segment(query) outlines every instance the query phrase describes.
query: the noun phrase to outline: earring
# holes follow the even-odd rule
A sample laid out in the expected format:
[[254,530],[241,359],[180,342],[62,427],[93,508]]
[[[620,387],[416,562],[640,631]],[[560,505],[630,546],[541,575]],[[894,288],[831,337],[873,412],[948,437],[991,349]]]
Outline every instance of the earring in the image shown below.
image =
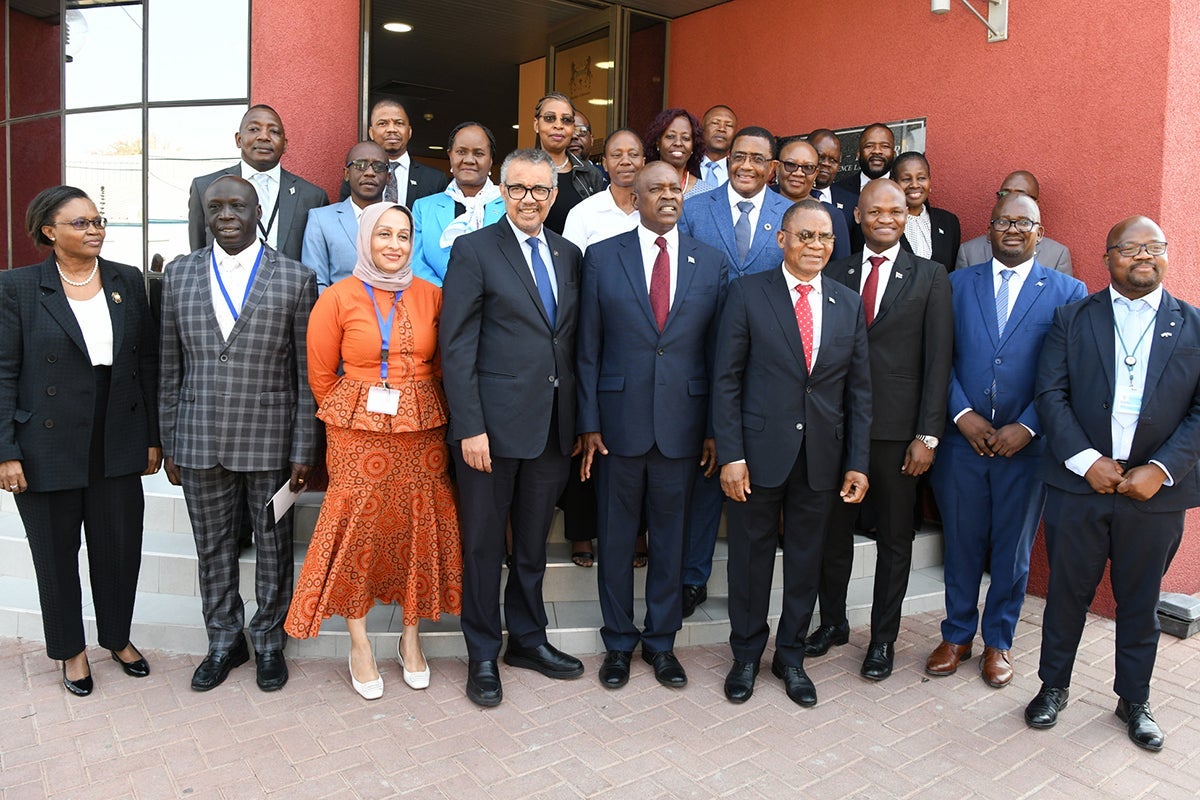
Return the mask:
[[52,243],[56,241],[56,238],[50,238],[50,240]]

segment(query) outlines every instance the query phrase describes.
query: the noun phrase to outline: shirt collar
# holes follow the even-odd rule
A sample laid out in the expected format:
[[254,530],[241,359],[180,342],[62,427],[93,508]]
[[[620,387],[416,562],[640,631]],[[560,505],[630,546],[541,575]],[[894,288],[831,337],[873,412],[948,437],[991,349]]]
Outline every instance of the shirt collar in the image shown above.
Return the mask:
[[233,269],[241,269],[250,267],[257,259],[262,246],[261,241],[257,240],[238,254],[230,254],[214,241],[212,246],[214,255],[218,264]]
[[862,264],[868,264],[869,257],[877,255],[883,256],[887,258],[887,263],[895,265],[899,253],[901,249],[901,245],[898,241],[896,244],[879,253],[874,253],[866,246],[864,246]]
[[281,165],[277,164],[269,170],[259,171],[244,161],[241,161],[241,177],[244,179],[253,183],[253,177],[258,174],[262,173],[268,175],[274,185],[278,186],[281,181]]
[[410,168],[411,162],[411,158],[407,150],[398,158],[390,160],[390,163],[395,163],[407,170]]
[[1035,260],[1032,258],[1027,261],[1013,267],[1008,267],[997,260],[993,257],[992,264],[993,277],[998,277],[1003,270],[1010,269],[1014,270],[1023,281],[1029,275]]
[[[505,213],[504,219],[510,226],[519,243],[525,244],[530,237],[530,234],[520,230],[513,222],[509,216]],[[546,246],[549,250],[549,246],[545,234],[545,225],[543,224],[535,236],[541,244]]]
[[750,201],[754,206],[755,210],[760,209],[763,203],[765,195],[768,189],[766,185],[755,195],[749,198],[741,196],[729,183],[727,190],[730,206],[733,211],[740,214],[740,212],[737,208],[737,203],[744,201]]
[[[640,244],[643,249],[656,246],[656,240],[660,235],[649,229],[639,223],[636,229],[638,234]],[[667,241],[668,250],[678,250],[678,226],[673,226],[670,230],[661,236]]]
[[[1139,299],[1145,301],[1156,313],[1161,303],[1164,288],[1160,285],[1151,292]],[[1132,301],[1120,294],[1115,288],[1110,285],[1109,288],[1110,300],[1115,306],[1117,299],[1122,299],[1132,303],[1137,301]]]
[[[798,285],[802,282],[787,269],[786,265],[781,265],[782,272],[790,293],[796,294]],[[819,296],[822,291],[822,273],[818,273],[809,283],[813,288],[812,294]]]

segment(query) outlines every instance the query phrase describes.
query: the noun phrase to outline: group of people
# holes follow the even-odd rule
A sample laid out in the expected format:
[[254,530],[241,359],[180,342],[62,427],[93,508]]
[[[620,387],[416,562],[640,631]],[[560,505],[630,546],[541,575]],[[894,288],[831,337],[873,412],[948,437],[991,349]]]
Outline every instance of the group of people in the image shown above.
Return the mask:
[[[213,689],[254,650],[258,686],[268,692],[286,684],[285,638],[314,636],[330,615],[347,619],[351,686],[368,700],[384,693],[365,620],[374,603],[399,603],[405,628],[396,653],[409,687],[429,685],[418,620],[460,614],[468,653],[467,697],[485,707],[503,701],[500,661],[562,680],[583,675],[583,662],[549,644],[542,592],[548,530],[560,504],[578,566],[596,566],[605,655],[597,677],[610,690],[627,684],[637,649],[664,687],[685,687],[688,677],[673,648],[684,618],[705,602],[720,518],[727,514],[731,664],[723,689],[731,703],[750,700],[769,638],[768,614],[777,546],[783,549],[783,600],[771,668],[794,703],[818,702],[804,663],[849,640],[846,604],[855,529],[874,531],[877,558],[864,679],[890,677],[912,557],[914,507],[927,474],[944,523],[946,620],[925,672],[951,676],[983,640],[980,674],[990,687],[1007,686],[1035,531],[1044,518],[1051,569],[1037,694],[1024,713],[1030,727],[1052,727],[1064,706],[1087,607],[1109,560],[1117,603],[1116,711],[1139,746],[1157,751],[1165,739],[1149,707],[1159,585],[1182,536],[1184,511],[1200,502],[1200,315],[1164,290],[1168,242],[1154,221],[1136,216],[1113,226],[1103,255],[1111,285],[1089,297],[1064,247],[1043,236],[1036,177],[1020,170],[1003,180],[984,236],[961,244],[958,218],[930,204],[931,164],[920,152],[897,153],[891,129],[873,123],[860,136],[857,173],[839,180],[841,140],[828,128],[781,140],[720,104],[701,116],[666,108],[643,135],[625,128],[607,134],[599,166],[590,162],[590,126],[565,95],[547,94],[534,109],[538,147],[507,154],[494,184],[495,137],[476,121],[456,126],[448,143],[450,178],[410,158],[411,124],[401,103],[383,99],[370,109],[369,138],[347,152],[341,202],[279,166],[288,142],[278,113],[264,105],[249,108],[236,135],[242,163],[193,182],[188,220],[194,251],[167,265],[157,330],[137,270],[100,259],[106,221],[82,191],[57,186],[37,196],[26,218],[32,237],[55,251],[40,265],[1,276],[0,486],[15,494],[35,560],[49,657],[63,661],[63,685],[77,695],[91,692],[76,564],[81,524],[87,535],[100,642],[131,676],[150,669],[128,638],[141,545],[141,476],[160,468],[183,489],[196,542],[209,652],[191,678],[194,690]],[[311,482],[324,440],[329,484],[300,576],[293,580],[291,511],[275,514],[272,495]],[[256,546],[255,614],[247,625],[237,587],[239,530],[249,526]],[[634,618],[634,567],[647,565],[645,619]],[[978,599],[985,571],[991,578],[981,613]]]

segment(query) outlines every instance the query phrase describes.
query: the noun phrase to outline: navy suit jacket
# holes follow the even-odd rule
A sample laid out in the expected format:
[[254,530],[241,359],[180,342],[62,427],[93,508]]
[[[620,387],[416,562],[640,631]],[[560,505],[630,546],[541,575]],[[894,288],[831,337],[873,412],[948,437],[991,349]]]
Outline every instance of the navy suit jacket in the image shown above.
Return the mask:
[[[1112,457],[1111,419],[1116,371],[1114,316],[1109,291],[1107,287],[1081,301],[1058,309],[1041,354],[1037,382],[1036,408],[1043,422],[1048,445],[1041,472],[1046,483],[1077,495],[1093,493],[1087,481],[1066,468],[1064,461],[1091,447],[1106,456]],[[1164,292],[1150,336],[1151,346],[1141,409],[1128,460],[1130,467],[1157,461],[1166,467],[1174,481],[1148,500],[1134,505],[1141,510],[1158,512],[1177,511],[1200,506],[1200,471],[1194,469],[1200,457],[1200,311]]]
[[781,267],[732,282],[721,322],[717,348],[713,419],[720,464],[746,459],[751,484],[775,488],[785,482],[805,444],[809,486],[818,492],[839,489],[845,471],[868,472],[872,406],[867,330],[860,295],[834,280],[822,278],[824,298],[820,349],[811,375],[807,374],[803,348],[792,300]]
[[1086,288],[1081,281],[1043,266],[1035,261],[1023,285],[1008,319],[1003,336],[999,336],[996,316],[994,281],[991,261],[950,273],[954,315],[954,356],[948,396],[946,437],[963,437],[952,420],[963,410],[972,409],[991,421],[995,428],[1018,421],[1038,436],[1016,455],[1037,455],[1044,449],[1043,428],[1033,403],[1034,387],[1043,340],[1051,325],[1055,309],[1086,297]]
[[339,203],[309,210],[304,233],[301,261],[316,273],[318,291],[322,291],[339,280],[351,275],[357,260],[357,246],[358,224],[351,198]]
[[858,198],[857,194],[848,190],[840,184],[835,182],[829,187],[834,208],[844,217],[848,231],[853,231],[857,226],[854,216],[854,210],[857,206]]
[[734,229],[734,219],[728,193],[728,182],[713,190],[694,196],[684,201],[684,209],[678,225],[681,232],[699,240],[723,252],[731,267],[728,277],[730,281],[742,276],[780,267],[784,256],[777,243],[777,231],[781,228],[782,216],[793,203],[774,192],[766,190],[746,259],[739,263]]
[[722,252],[684,235],[679,235],[677,284],[664,328],[660,333],[652,312],[637,229],[591,245],[585,254],[577,346],[578,433],[600,432],[610,454],[626,457],[642,456],[655,446],[668,458],[699,457],[704,437],[712,435],[709,422],[710,380],[720,313],[726,293],[728,263]]
[[[836,208],[834,204],[821,201],[829,211],[835,237],[835,242],[831,260],[838,260],[850,256],[852,252],[850,230],[845,221],[843,214]],[[790,204],[794,202],[783,196],[777,185],[770,187],[772,191]],[[810,199],[818,199],[813,195]]]

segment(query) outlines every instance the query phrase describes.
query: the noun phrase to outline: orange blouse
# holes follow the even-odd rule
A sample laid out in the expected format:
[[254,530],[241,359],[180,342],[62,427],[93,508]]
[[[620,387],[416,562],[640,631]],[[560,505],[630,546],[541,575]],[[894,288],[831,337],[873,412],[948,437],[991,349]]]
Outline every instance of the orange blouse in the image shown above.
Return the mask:
[[[395,417],[366,411],[366,398],[370,387],[381,385],[380,368],[381,335],[376,314],[361,280],[352,276],[334,283],[320,296],[310,316],[307,339],[309,383],[324,422],[346,428],[392,432],[426,430],[446,424],[446,403],[442,389],[437,330],[442,300],[441,289],[417,277],[400,298],[392,322],[388,363],[388,385],[401,393],[398,412]],[[384,320],[396,298],[393,292],[370,290]],[[353,392],[357,399],[350,403],[332,403],[331,393]]]

